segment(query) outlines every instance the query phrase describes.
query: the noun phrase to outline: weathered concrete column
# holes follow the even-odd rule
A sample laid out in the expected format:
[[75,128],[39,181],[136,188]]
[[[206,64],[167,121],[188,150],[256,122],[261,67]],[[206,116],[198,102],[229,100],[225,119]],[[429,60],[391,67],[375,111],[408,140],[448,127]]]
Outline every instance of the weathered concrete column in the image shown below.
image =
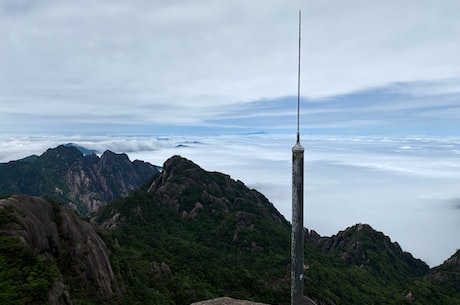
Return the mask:
[[303,200],[304,190],[304,149],[301,145],[299,139],[299,134],[297,134],[297,142],[292,149],[292,223],[291,246],[291,305],[302,305],[303,293],[304,249],[303,223],[304,209]]

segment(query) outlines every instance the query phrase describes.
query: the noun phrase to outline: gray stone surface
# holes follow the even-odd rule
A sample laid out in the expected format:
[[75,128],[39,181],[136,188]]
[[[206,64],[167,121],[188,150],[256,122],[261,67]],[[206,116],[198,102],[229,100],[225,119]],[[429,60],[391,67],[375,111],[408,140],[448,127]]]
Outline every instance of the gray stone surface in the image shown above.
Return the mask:
[[208,300],[193,303],[190,305],[269,305],[267,304],[261,303],[243,300],[240,300],[227,297],[221,297],[223,298],[219,298]]

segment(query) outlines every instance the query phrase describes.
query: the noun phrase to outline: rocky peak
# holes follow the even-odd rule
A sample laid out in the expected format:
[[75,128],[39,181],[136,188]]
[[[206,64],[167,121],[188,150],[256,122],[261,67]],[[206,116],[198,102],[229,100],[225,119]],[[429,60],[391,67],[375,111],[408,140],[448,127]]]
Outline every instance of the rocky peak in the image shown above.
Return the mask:
[[44,158],[49,158],[55,160],[67,160],[72,161],[79,158],[83,157],[83,153],[75,147],[72,146],[60,145],[55,148],[51,148],[46,151],[42,156]]
[[149,187],[148,192],[157,194],[159,197],[159,204],[170,208],[187,217],[191,215],[194,217],[204,211],[209,211],[215,215],[222,218],[231,213],[236,213],[242,210],[248,209],[252,212],[277,222],[288,225],[284,218],[268,200],[265,196],[258,192],[247,188],[243,182],[234,180],[228,175],[217,172],[210,172],[203,169],[191,161],[179,156],[173,156],[165,162],[161,173],[157,176]]
[[129,157],[124,153],[120,153],[118,154],[113,152],[109,150],[107,150],[102,154],[101,159],[102,160],[106,162],[115,162],[115,161],[128,163],[128,162],[130,163]]
[[458,251],[447,260],[443,263],[446,265],[458,268],[460,271],[460,250],[456,250]]
[[0,164],[2,168],[0,172],[0,194],[9,195],[21,193],[31,195],[41,196],[45,195],[60,203],[76,208],[82,214],[92,213],[96,211],[102,206],[114,200],[127,195],[144,184],[160,171],[155,166],[146,162],[138,161],[131,162],[126,154],[117,154],[110,151],[105,151],[100,158],[94,153],[85,155],[75,146],[61,145],[53,149],[49,149],[39,157],[31,159],[27,162],[21,161],[10,162],[6,164]]
[[198,181],[205,180],[204,174],[204,170],[200,167],[191,161],[182,157],[176,155],[166,160],[163,166],[161,174],[155,179],[149,188],[149,192],[154,190],[165,189],[164,185],[170,185],[174,184],[177,185],[183,182],[187,182],[187,185],[196,185]]
[[324,251],[335,254],[348,264],[375,269],[380,269],[380,265],[387,264],[395,268],[395,272],[401,272],[401,274],[406,274],[421,275],[426,273],[429,269],[428,265],[419,259],[414,258],[410,253],[403,251],[398,243],[392,242],[390,238],[381,232],[374,230],[369,224],[357,224],[346,229],[328,238],[315,238],[316,242]]
[[328,252],[341,251],[358,252],[363,250],[368,247],[374,249],[381,247],[391,252],[402,253],[402,249],[400,248],[399,244],[391,242],[390,238],[382,233],[374,230],[372,227],[367,224],[357,224],[337,233],[337,234],[327,239],[322,239],[322,249]]
[[428,274],[427,278],[436,283],[445,284],[447,283],[448,286],[452,286],[452,283],[457,283],[454,289],[458,290],[460,281],[460,250],[456,250],[458,251],[448,259],[442,264],[432,269]]

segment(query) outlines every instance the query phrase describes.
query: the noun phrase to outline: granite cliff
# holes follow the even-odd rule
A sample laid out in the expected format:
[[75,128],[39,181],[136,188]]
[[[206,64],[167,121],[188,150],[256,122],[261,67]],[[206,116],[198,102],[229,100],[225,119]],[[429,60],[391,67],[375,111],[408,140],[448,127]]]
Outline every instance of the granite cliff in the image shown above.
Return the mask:
[[[2,240],[9,237],[14,237],[24,247],[24,251],[30,251],[41,259],[46,261],[47,267],[54,270],[51,276],[45,279],[48,283],[44,286],[49,304],[72,304],[74,299],[74,291],[77,296],[83,290],[95,299],[106,300],[112,298],[118,289],[117,282],[111,267],[110,254],[105,243],[98,234],[95,226],[82,218],[73,211],[58,205],[53,205],[43,198],[19,195],[15,195],[0,200],[0,236]],[[29,268],[18,268],[18,281],[25,285],[32,281],[31,278],[41,276]],[[7,248],[3,247],[2,255],[3,263],[13,258],[7,256]],[[34,304],[40,301],[32,299],[30,303]],[[34,260],[32,255],[29,260]],[[12,268],[9,264],[6,268]],[[68,284],[72,284],[70,290]]]

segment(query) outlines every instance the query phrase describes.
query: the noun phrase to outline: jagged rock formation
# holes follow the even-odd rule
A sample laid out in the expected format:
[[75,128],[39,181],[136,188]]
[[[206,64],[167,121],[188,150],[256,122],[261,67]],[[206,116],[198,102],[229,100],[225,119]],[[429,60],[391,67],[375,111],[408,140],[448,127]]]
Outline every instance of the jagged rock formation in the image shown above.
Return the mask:
[[[428,265],[422,261],[413,257],[410,253],[403,251],[398,243],[392,242],[390,238],[382,233],[373,229],[369,224],[357,224],[329,237],[324,237],[312,230],[305,230],[305,241],[307,248],[312,247],[322,253],[320,259],[312,252],[306,256],[306,267],[305,274],[307,278],[307,290],[318,305],[357,304],[379,303],[385,300],[394,299],[391,304],[400,304],[406,297],[408,292],[403,289],[412,279],[425,276],[429,270]],[[336,285],[344,287],[349,283],[354,283],[352,290],[343,289],[337,290],[314,280],[317,276],[320,279],[335,278]],[[374,295],[366,300],[360,300],[351,296],[351,292],[368,297]],[[327,268],[323,267],[324,261],[329,256],[331,265]],[[400,294],[392,294],[387,291],[401,290]],[[318,263],[318,259],[323,261],[322,265]]]
[[[348,264],[360,266],[368,266],[376,267],[382,263],[383,255],[375,255],[383,252],[388,263],[397,261],[402,263],[394,266],[398,273],[404,269],[410,274],[417,276],[423,275],[429,270],[429,266],[424,262],[419,259],[415,259],[410,253],[403,251],[398,243],[391,241],[389,237],[375,230],[369,224],[358,224],[341,231],[332,236],[324,238],[318,237],[317,233],[313,232],[305,234],[307,240],[312,241],[325,252],[334,254]],[[374,258],[378,258],[378,261],[373,261]],[[385,272],[391,272],[390,269]]]
[[207,172],[191,161],[179,156],[173,156],[165,162],[162,173],[157,176],[149,187],[148,192],[155,193],[158,197],[158,205],[168,207],[180,214],[182,218],[194,218],[204,209],[210,209],[213,214],[219,217],[224,217],[229,214],[237,211],[235,218],[240,225],[245,226],[245,209],[249,208],[278,224],[288,225],[286,220],[262,194],[254,190],[250,190],[240,181],[236,181],[226,174],[215,172]]
[[93,292],[96,299],[109,300],[117,290],[117,283],[112,269],[107,246],[97,233],[94,225],[84,220],[73,211],[60,206],[54,206],[42,198],[20,195],[16,195],[0,200],[0,212],[3,218],[0,228],[0,236],[17,236],[25,247],[40,256],[47,259],[52,265],[56,265],[59,273],[55,275],[54,282],[48,291],[48,303],[53,304],[72,304],[72,295],[66,287],[66,279],[71,278],[77,282],[82,289],[88,289],[87,293]]
[[20,160],[0,164],[0,194],[4,195],[21,194],[40,196],[46,196],[58,202],[76,208],[82,215],[95,212],[101,207],[114,200],[125,196],[145,183],[160,171],[157,167],[146,162],[136,160],[131,162],[126,154],[116,154],[107,150],[100,158],[95,154],[83,155],[77,147],[61,145],[53,149],[49,149],[40,156],[33,156]]

